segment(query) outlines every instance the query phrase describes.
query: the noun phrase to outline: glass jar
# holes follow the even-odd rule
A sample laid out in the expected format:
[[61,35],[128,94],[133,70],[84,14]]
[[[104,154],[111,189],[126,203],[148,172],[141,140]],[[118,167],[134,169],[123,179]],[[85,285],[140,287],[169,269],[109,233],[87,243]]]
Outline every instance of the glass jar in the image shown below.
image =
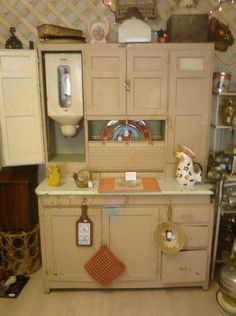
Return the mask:
[[213,92],[220,93],[229,91],[229,87],[231,79],[231,75],[230,73],[220,72],[214,72],[213,77]]
[[235,114],[235,110],[234,108],[232,99],[227,99],[225,103],[223,104],[222,109],[221,119],[222,121],[222,125],[231,126],[232,126],[233,118]]

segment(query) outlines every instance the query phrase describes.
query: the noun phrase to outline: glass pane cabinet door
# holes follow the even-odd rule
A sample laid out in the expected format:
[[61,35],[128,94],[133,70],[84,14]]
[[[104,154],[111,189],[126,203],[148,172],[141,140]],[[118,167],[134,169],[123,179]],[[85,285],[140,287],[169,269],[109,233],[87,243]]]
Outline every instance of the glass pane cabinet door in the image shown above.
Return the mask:
[[88,121],[89,141],[115,142],[147,142],[164,141],[165,137],[165,120],[111,120],[109,121],[101,120]]

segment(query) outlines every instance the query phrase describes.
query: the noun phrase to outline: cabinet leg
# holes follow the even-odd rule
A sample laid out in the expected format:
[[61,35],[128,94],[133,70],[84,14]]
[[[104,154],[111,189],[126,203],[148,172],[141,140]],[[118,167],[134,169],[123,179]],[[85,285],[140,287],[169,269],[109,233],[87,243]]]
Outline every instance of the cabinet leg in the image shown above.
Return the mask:
[[48,286],[44,286],[44,292],[45,294],[49,294],[50,292],[50,288]]
[[203,290],[208,290],[209,288],[209,284],[206,284],[202,286]]

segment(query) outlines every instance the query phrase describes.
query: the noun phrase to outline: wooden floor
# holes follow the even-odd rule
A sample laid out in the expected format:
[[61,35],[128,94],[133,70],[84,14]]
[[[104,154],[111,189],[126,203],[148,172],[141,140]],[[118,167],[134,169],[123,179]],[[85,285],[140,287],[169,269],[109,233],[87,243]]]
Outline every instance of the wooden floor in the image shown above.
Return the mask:
[[215,283],[211,285],[210,289],[206,291],[199,288],[172,289],[138,290],[115,290],[111,291],[83,290],[75,290],[53,291],[49,294],[44,294],[41,270],[31,275],[31,278],[17,299],[10,299],[0,298],[0,315],[3,316],[96,316],[191,316],[218,316],[222,315],[218,310],[216,303],[215,296],[218,287]]

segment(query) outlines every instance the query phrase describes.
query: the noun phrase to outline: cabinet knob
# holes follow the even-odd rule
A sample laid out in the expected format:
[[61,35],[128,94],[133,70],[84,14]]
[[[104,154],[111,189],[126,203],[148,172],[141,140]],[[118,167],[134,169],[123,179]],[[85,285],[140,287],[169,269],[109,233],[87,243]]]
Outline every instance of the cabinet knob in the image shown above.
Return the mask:
[[181,217],[181,219],[186,220],[193,220],[193,215],[185,214],[184,213]]

